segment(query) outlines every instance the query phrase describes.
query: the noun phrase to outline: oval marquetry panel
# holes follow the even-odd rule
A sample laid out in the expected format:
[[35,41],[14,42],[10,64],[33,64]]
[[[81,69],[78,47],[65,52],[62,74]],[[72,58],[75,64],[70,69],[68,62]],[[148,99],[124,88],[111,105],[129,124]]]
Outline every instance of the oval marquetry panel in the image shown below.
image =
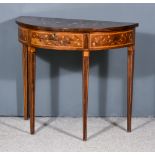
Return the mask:
[[30,33],[31,45],[41,47],[48,48],[63,49],[69,50],[70,49],[82,49],[84,47],[84,43],[83,34],[78,33],[62,32],[56,32],[42,31],[38,31],[32,30]]
[[123,47],[134,44],[134,31],[132,30],[128,30],[130,31],[114,32],[101,32],[91,33],[90,35],[89,44],[89,48],[95,50],[100,49],[115,48],[119,47]]

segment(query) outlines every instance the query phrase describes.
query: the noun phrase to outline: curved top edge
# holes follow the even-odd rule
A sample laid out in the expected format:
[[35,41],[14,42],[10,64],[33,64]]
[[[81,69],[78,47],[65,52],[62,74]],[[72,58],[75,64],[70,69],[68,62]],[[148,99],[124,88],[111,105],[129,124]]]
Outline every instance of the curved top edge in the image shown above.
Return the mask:
[[113,31],[117,30],[118,31],[135,28],[136,27],[140,24],[136,23],[131,23],[121,22],[103,21],[91,20],[77,19],[73,19],[55,18],[39,17],[29,16],[23,16],[16,18],[16,23],[21,26],[32,29],[43,30],[55,31],[70,32],[90,32],[109,31]]

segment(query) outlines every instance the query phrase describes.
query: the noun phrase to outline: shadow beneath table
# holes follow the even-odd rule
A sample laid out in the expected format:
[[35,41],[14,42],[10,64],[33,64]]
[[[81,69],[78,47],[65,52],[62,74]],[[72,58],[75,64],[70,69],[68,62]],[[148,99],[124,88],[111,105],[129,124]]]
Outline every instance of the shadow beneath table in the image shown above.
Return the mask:
[[78,140],[82,141],[82,138],[79,137],[68,132],[64,130],[59,128],[52,125],[51,124],[52,122],[56,120],[56,118],[51,118],[45,122],[38,120],[36,120],[38,124],[39,123],[41,125],[37,130],[36,128],[36,133],[46,128],[47,127],[57,131],[60,133],[64,134],[70,137],[72,137]]
[[[57,127],[53,126],[51,123],[55,121],[58,118],[52,117],[46,121],[42,121],[37,118],[36,117],[36,122],[40,124],[41,125],[37,128],[36,129],[35,134],[36,134],[41,131],[45,129],[46,128],[51,128],[51,129],[56,131],[62,134],[64,134],[70,137],[74,138],[78,140],[83,141],[81,137],[75,136],[77,135],[72,134],[69,132]],[[126,121],[125,119],[121,120],[120,119],[113,121],[109,118],[105,117],[107,118],[104,118],[104,121],[108,122],[108,126],[105,127],[94,133],[89,136],[89,131],[88,134],[88,139],[86,140],[90,140],[97,137],[103,133],[111,129],[116,127],[124,131],[125,132],[127,132],[126,128],[125,128],[121,125],[120,124],[125,121]],[[12,129],[16,130],[25,134],[31,135],[29,131],[26,131],[21,128],[19,128],[15,125],[7,123],[6,121],[4,122],[0,120],[0,125],[5,126]],[[155,121],[155,119],[153,118],[148,118],[148,119],[139,125],[133,128],[132,131],[133,132],[140,129],[149,124]],[[10,117],[8,118],[14,121],[24,121],[22,117],[18,118],[20,117]]]
[[153,118],[147,118],[150,120],[147,120],[141,124],[136,127],[131,130],[134,131],[138,130],[151,123],[155,121],[155,119]]
[[[0,120],[0,125],[2,125],[12,129],[17,130],[23,133],[30,134],[30,132],[28,131],[26,131],[21,128],[16,127],[16,125],[14,125],[4,122]],[[23,117],[17,117],[19,118],[16,117],[8,117],[8,118],[13,120],[14,122],[14,120],[19,121],[20,118],[20,122],[21,120],[21,118],[24,122]],[[4,118],[5,120],[5,117]]]
[[[122,130],[128,134],[127,129],[125,128],[121,125],[120,124],[125,121],[128,121],[126,120],[119,120],[113,121],[109,118],[105,117],[107,118],[104,118],[104,121],[108,122],[110,125],[109,125],[106,127],[105,127],[97,132],[88,137],[88,140],[95,138],[104,132],[106,132],[106,131],[111,129],[115,127],[116,127]],[[148,118],[148,119],[139,125],[133,128],[132,127],[132,131],[131,133],[142,128],[147,125],[155,121],[155,119],[153,118]]]
[[97,137],[98,136],[103,133],[115,127],[117,127],[122,130],[125,131],[125,129],[120,125],[119,124],[125,121],[123,120],[119,120],[113,121],[109,119],[111,118],[104,118],[104,121],[108,122],[109,125],[106,127],[104,127],[104,128],[89,136],[88,135],[88,140],[90,140]]
[[103,119],[114,127],[116,127],[124,131],[127,131],[126,128],[125,128],[119,124],[125,121],[127,120],[121,120],[119,121],[115,120],[117,121],[112,121],[110,118],[106,117]]
[[35,130],[36,133],[39,132],[47,127],[53,122],[57,119],[54,117],[52,117],[50,118],[46,121],[44,122],[45,121],[41,121],[37,119],[36,118],[36,122],[40,124],[40,127],[36,128],[36,132]]

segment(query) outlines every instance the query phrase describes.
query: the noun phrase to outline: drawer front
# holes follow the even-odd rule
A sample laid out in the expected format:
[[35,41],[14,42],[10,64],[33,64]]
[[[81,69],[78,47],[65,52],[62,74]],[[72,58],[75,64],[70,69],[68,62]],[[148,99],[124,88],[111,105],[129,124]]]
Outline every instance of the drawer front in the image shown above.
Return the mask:
[[112,48],[123,47],[134,44],[135,40],[134,31],[132,30],[128,30],[130,31],[114,32],[101,32],[91,33],[90,36],[89,44],[89,48],[94,50],[97,49],[105,49]]
[[84,41],[83,34],[78,33],[62,32],[55,32],[43,31],[39,31],[31,30],[30,35],[31,41],[31,45],[39,47],[41,47],[61,50],[62,49],[67,49],[65,50],[74,49],[82,49],[84,46]]

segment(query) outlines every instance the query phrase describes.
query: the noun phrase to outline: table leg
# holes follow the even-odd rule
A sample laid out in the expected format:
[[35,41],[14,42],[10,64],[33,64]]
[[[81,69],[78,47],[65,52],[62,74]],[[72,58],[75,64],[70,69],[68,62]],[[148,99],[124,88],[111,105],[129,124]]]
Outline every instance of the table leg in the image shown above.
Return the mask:
[[29,117],[29,107],[28,92],[28,50],[27,46],[23,44],[22,60],[23,66],[23,80],[24,86],[23,84],[24,90],[23,90],[24,92],[24,118],[26,121]]
[[84,141],[87,140],[87,118],[88,102],[88,86],[89,70],[89,52],[90,51],[87,50],[83,51],[83,90],[82,88],[83,92],[83,139]]
[[131,124],[132,110],[132,106],[133,90],[133,81],[134,65],[134,46],[130,46],[129,48],[128,46],[128,82],[127,97],[127,131],[130,132],[131,132]]
[[36,55],[36,49],[32,47],[28,47],[28,57],[29,65],[28,65],[29,67],[28,72],[29,70],[28,76],[29,74],[29,92],[30,108],[30,133],[33,134],[34,134],[35,130],[35,74],[36,70],[35,72]]

